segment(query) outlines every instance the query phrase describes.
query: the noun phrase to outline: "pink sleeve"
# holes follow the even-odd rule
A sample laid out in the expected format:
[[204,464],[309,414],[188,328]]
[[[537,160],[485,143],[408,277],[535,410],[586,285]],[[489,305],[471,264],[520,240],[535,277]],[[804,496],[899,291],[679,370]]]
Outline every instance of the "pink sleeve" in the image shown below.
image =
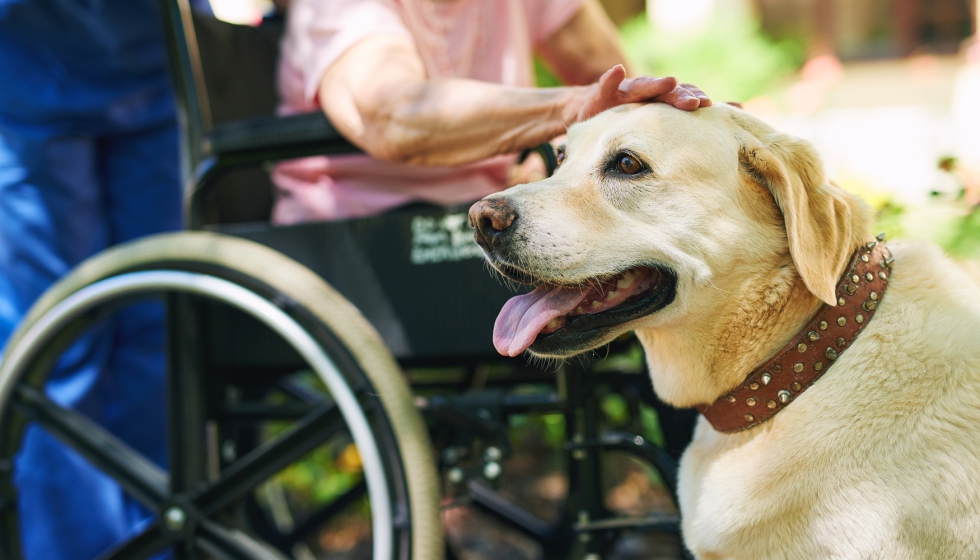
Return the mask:
[[536,47],[540,45],[557,32],[575,16],[581,8],[584,0],[524,0],[528,21],[528,26],[532,41],[532,45]]
[[392,34],[411,37],[393,5],[388,0],[292,0],[290,4],[286,35],[282,46],[280,79],[283,73],[296,75],[291,88],[286,82],[279,85],[286,89],[301,88],[303,91],[283,91],[285,103],[290,104],[290,98],[297,102],[300,94],[304,105],[314,104],[322,76],[336,60],[355,44],[371,36]]

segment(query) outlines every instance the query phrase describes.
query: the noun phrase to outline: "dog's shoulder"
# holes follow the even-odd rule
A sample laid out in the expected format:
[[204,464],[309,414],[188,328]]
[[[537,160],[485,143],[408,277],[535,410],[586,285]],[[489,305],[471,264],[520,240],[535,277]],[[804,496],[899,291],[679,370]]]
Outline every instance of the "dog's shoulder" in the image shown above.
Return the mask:
[[[718,434],[702,421],[682,468],[682,500],[695,515],[684,523],[694,545],[709,550],[748,548],[760,544],[755,528],[766,525],[775,550],[793,544],[801,557],[812,557],[814,549],[833,545],[843,557],[934,557],[924,551],[940,552],[949,558],[973,558],[980,548],[976,535],[980,522],[980,288],[965,270],[934,246],[915,243],[889,243],[894,258],[889,286],[872,321],[820,380],[778,416],[754,430],[732,435]],[[869,554],[891,543],[903,545],[885,555]],[[719,509],[698,511],[708,497]],[[763,546],[753,558],[768,557]]]

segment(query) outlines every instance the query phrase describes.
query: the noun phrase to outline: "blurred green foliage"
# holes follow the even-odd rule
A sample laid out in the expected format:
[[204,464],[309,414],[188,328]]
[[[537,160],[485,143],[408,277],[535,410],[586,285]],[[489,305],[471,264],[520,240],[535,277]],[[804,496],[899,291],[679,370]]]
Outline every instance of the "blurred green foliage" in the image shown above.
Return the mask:
[[536,85],[539,87],[557,87],[563,85],[562,83],[538,57],[534,57],[534,68]]
[[695,84],[717,101],[745,101],[764,93],[781,78],[794,72],[803,62],[804,50],[801,42],[792,40],[775,41],[763,32],[753,16],[728,13],[723,16],[718,14],[705,26],[697,31],[677,32],[655,28],[643,14],[627,22],[621,29],[621,39],[627,55],[641,73],[659,76],[674,76],[683,82]]
[[623,396],[617,393],[608,393],[602,399],[600,405],[608,420],[611,424],[618,427],[622,427],[627,425],[630,419],[630,413],[627,401]]
[[643,404],[640,409],[641,415],[641,422],[643,429],[643,435],[649,440],[661,447],[665,446],[665,441],[660,423],[658,414],[653,407]]
[[538,437],[542,439],[549,449],[556,450],[563,450],[566,439],[566,426],[565,417],[559,413],[550,414],[516,414],[508,416],[509,428],[509,435],[513,441],[518,442]]
[[951,193],[934,192],[933,196],[948,203],[952,214],[947,228],[943,230],[936,240],[948,253],[957,257],[973,259],[980,259],[980,193],[976,192],[980,187],[980,172],[962,168],[959,161],[954,157],[942,157],[938,163],[938,168],[950,175],[957,186],[955,191]]
[[290,498],[301,508],[312,511],[332,502],[357,484],[363,477],[361,472],[342,468],[337,461],[338,451],[336,445],[327,445],[317,449],[299,461],[291,465],[276,475],[277,480],[289,491]]

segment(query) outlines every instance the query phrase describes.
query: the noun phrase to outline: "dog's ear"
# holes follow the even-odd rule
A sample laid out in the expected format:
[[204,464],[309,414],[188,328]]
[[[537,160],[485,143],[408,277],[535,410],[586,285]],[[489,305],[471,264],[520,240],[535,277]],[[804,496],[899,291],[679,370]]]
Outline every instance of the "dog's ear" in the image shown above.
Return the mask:
[[738,135],[740,144],[739,161],[741,171],[768,189],[783,216],[790,254],[803,281],[811,293],[830,305],[836,305],[836,284],[855,249],[870,236],[870,215],[863,203],[825,180],[822,163],[813,147],[807,142],[775,131],[759,121],[746,115],[736,115],[733,120],[743,129]]

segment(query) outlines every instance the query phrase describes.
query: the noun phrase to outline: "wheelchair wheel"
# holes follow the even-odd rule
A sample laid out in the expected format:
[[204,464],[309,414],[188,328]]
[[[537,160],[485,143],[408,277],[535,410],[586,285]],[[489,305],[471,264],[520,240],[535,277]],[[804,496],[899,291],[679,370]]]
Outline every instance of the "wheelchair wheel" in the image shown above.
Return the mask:
[[[324,443],[326,438],[342,432],[355,449],[362,478],[338,503],[368,494],[371,559],[442,559],[444,552],[439,513],[437,478],[429,438],[403,374],[378,335],[356,309],[310,270],[267,247],[237,238],[202,232],[184,232],[157,236],[119,246],[88,260],[47,292],[32,309],[5,349],[0,373],[0,558],[22,559],[14,484],[15,460],[29,426],[39,425],[118,483],[125,492],[155,514],[142,531],[98,557],[106,559],[148,558],[170,549],[178,560],[197,558],[261,559],[289,557],[289,549],[264,539],[241,514],[259,486]],[[165,471],[77,410],[60,406],[45,394],[45,383],[58,358],[82,334],[125,306],[153,299],[163,300],[168,311],[167,419],[169,443],[169,468]],[[174,315],[196,315],[204,304],[224,306],[252,318],[288,344],[325,388],[329,397],[294,414],[294,422],[240,455],[228,458],[216,453],[205,426],[213,416],[201,394],[201,370],[187,357],[206,329],[175,322]]]

